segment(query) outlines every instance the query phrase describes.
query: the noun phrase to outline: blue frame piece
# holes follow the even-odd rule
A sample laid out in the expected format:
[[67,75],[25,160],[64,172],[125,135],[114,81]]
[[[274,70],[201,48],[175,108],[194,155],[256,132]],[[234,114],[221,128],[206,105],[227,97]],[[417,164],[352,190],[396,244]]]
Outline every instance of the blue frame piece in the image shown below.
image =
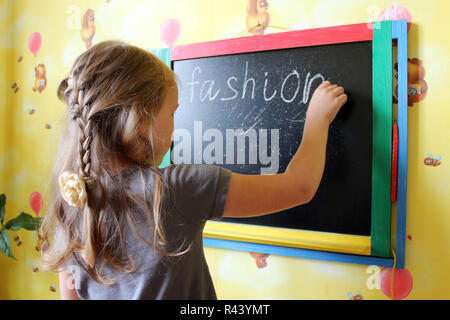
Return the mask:
[[[406,212],[407,176],[407,118],[408,114],[407,95],[407,90],[408,86],[407,79],[407,20],[397,20],[392,22],[392,39],[397,39],[398,43],[398,117],[399,139],[398,172],[397,195],[397,208],[396,253],[396,269],[404,269],[405,265]],[[394,267],[394,258],[386,258],[320,251],[255,243],[209,238],[203,237],[203,246],[234,250],[247,251],[309,259],[368,265],[376,265],[382,267]]]
[[329,261],[368,265],[375,265],[383,267],[393,267],[393,258],[385,258],[338,253],[315,250],[287,247],[236,241],[208,238],[203,238],[203,246],[227,249],[252,252],[258,252],[275,255],[286,256],[309,259]]
[[393,22],[392,29],[393,35],[393,39],[397,39],[398,47],[398,120],[399,142],[398,165],[397,200],[397,220],[396,243],[396,268],[400,269],[404,269],[405,265],[405,244],[406,236],[407,184],[407,163],[408,121],[408,108],[407,99],[408,95],[407,64],[408,51],[407,44],[407,20],[398,20]]

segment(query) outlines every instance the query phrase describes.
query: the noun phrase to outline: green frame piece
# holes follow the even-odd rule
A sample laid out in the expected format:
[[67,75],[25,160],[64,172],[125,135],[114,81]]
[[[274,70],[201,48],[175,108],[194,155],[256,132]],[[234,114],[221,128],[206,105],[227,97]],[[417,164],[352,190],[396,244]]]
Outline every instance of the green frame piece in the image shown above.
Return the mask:
[[392,94],[393,90],[392,77],[392,21],[381,21],[373,23],[373,128],[372,183],[371,226],[371,256],[390,257],[391,219],[391,176],[392,142]]
[[[172,69],[171,65],[170,48],[157,48],[159,49],[155,49],[151,50],[152,55],[153,54],[163,61],[168,67]],[[171,149],[170,147],[168,151],[166,154],[163,159],[161,164],[160,164],[159,168],[163,168],[171,164]]]

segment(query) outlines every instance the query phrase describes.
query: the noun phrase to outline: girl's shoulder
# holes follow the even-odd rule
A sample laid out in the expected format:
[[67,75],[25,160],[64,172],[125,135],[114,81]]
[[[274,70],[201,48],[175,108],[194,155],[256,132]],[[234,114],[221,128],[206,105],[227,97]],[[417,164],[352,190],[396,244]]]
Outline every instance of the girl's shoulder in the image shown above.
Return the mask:
[[231,171],[216,165],[204,164],[172,164],[158,169],[161,174],[166,180],[169,183],[176,185],[191,186],[191,187],[214,183],[217,183],[219,178],[226,178],[231,175]]
[[131,167],[124,170],[122,174],[130,180],[130,185],[140,185],[143,183],[151,189],[154,185],[156,176],[157,175],[161,178],[164,185],[171,193],[182,194],[190,194],[191,200],[193,195],[198,194],[209,195],[210,192],[216,191],[218,186],[227,187],[232,173],[230,170],[215,165],[205,164],[171,164],[161,168],[148,166],[136,167]]
[[136,173],[140,171],[145,174],[148,175],[152,173],[157,173],[167,177],[178,178],[186,178],[188,179],[193,177],[197,178],[206,178],[210,175],[215,175],[219,173],[225,173],[223,174],[231,173],[231,171],[227,169],[217,166],[209,164],[171,164],[164,167],[140,166],[135,166],[129,167],[122,171],[122,177],[129,177]]

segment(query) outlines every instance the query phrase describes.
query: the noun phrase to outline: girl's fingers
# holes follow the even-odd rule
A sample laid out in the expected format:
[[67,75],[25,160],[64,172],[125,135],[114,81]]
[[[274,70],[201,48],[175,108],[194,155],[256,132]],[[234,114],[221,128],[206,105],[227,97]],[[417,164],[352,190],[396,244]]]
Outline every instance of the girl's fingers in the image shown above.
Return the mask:
[[332,90],[332,94],[336,96],[340,95],[340,94],[344,93],[344,88],[339,86],[340,87],[337,87],[333,89]]
[[329,86],[328,85],[327,90],[331,90],[330,91],[338,87],[338,85],[334,84]]
[[319,89],[320,87],[325,88],[331,85],[331,82],[327,80],[327,81],[322,82],[319,86]]
[[341,104],[341,106],[345,104],[347,101],[347,96],[344,92],[344,94],[342,94],[337,97],[336,98],[339,104]]

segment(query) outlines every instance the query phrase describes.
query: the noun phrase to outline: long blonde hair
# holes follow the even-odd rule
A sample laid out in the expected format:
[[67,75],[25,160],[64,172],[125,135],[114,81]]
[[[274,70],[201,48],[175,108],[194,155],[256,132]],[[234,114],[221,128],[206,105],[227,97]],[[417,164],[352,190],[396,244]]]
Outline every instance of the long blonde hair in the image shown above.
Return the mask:
[[[41,265],[44,270],[59,271],[62,266],[73,257],[94,280],[101,284],[113,284],[114,280],[101,273],[106,263],[122,273],[131,273],[134,269],[134,262],[126,248],[121,226],[127,223],[142,240],[159,253],[168,256],[184,254],[181,249],[170,252],[164,248],[166,240],[162,226],[164,191],[164,182],[160,171],[154,165],[153,142],[151,137],[142,137],[137,129],[142,123],[151,127],[166,95],[176,85],[174,73],[164,63],[149,52],[121,41],[106,41],[95,45],[81,54],[75,61],[70,73],[58,86],[57,97],[67,105],[67,116],[61,133],[55,161],[50,177],[50,194],[48,207],[39,230],[44,242]],[[120,170],[122,163],[139,167],[142,179],[142,170],[148,170],[154,178],[154,195],[151,209],[146,200],[138,195],[125,188]],[[87,200],[83,209],[68,205],[61,195],[58,184],[58,175],[67,170],[75,171],[86,180]],[[153,242],[148,242],[138,231],[130,210],[129,200],[133,200],[144,208],[150,226],[153,231]]]

